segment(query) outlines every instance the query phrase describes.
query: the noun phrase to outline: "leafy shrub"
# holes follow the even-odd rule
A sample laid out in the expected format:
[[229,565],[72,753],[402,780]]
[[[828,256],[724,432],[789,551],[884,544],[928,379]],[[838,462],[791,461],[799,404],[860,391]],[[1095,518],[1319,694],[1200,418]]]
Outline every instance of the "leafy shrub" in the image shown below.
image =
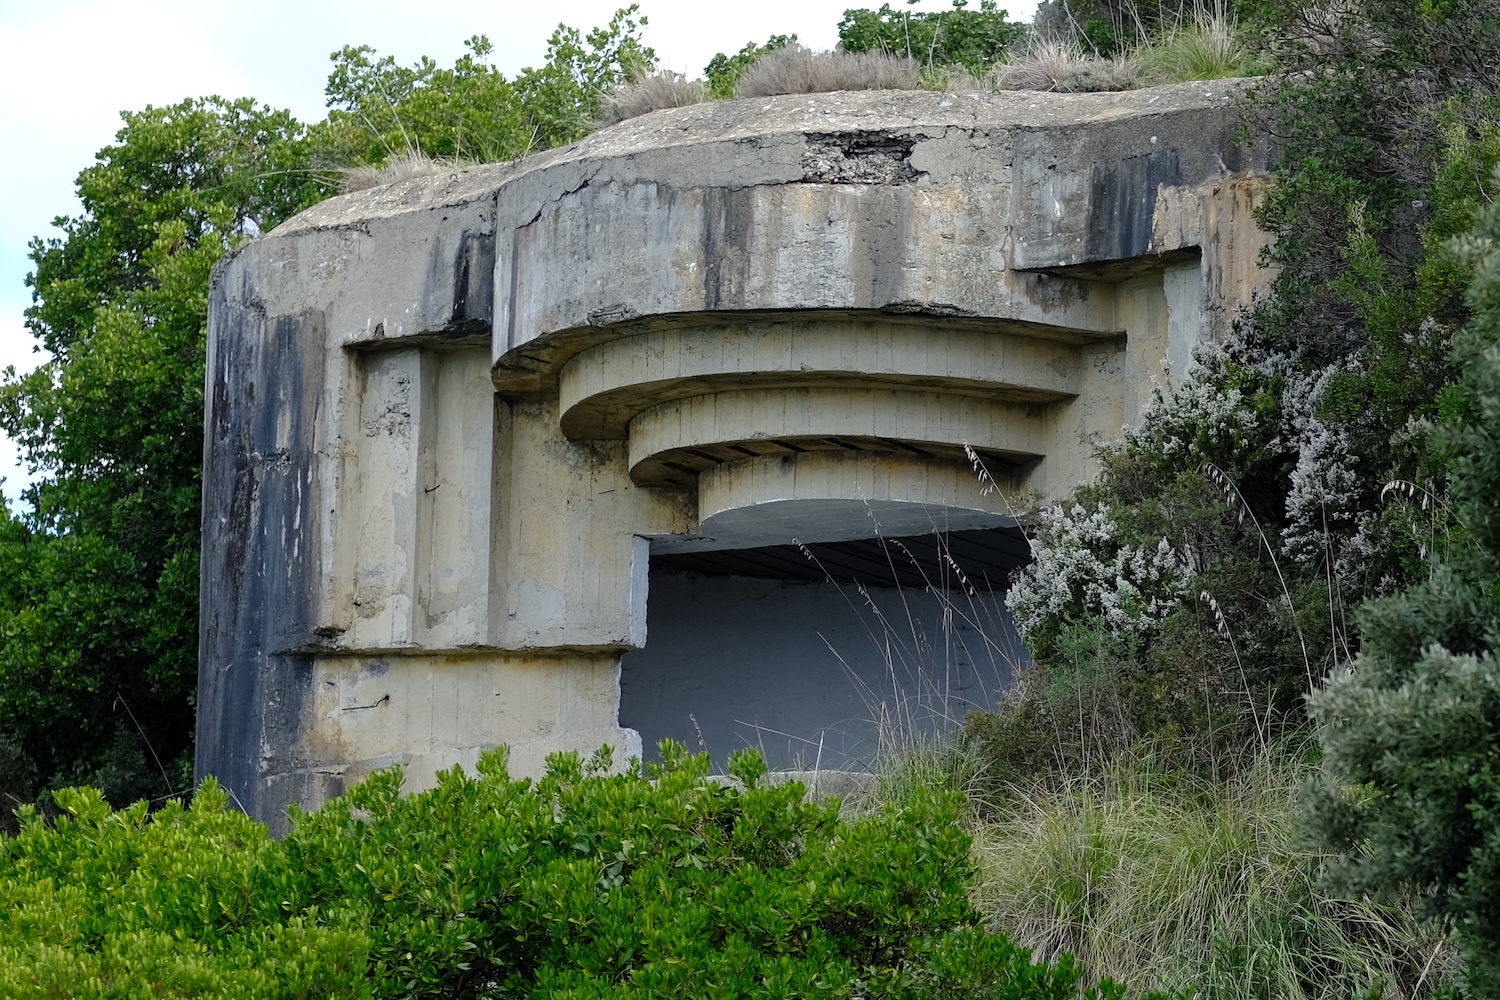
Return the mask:
[[666,743],[663,763],[646,774],[610,774],[607,753],[582,766],[576,756],[558,756],[539,783],[509,779],[502,750],[483,758],[478,779],[447,771],[431,791],[403,797],[400,770],[380,772],[315,815],[298,814],[285,842],[271,841],[263,827],[227,809],[226,795],[209,781],[187,810],[175,804],[149,816],[143,804],[115,813],[90,789],[58,793],[63,814],[51,828],[25,809],[19,836],[0,841],[0,996],[134,997],[145,982],[157,997],[871,997],[1072,1000],[1081,975],[1068,958],[1038,965],[1002,937],[986,934],[965,895],[974,873],[955,798],[918,789],[902,804],[853,820],[840,819],[838,803],[810,804],[797,783],[767,786],[760,757],[746,753],[732,763],[737,784],[705,781],[709,761]]
[[1000,779],[1057,775],[1145,740],[1199,775],[1216,773],[1302,721],[1301,696],[1333,664],[1342,636],[1335,613],[1357,600],[1367,572],[1358,546],[1341,546],[1329,530],[1359,523],[1340,503],[1344,453],[1330,445],[1315,455],[1303,439],[1328,437],[1315,416],[1326,379],[1305,377],[1290,358],[1236,342],[1224,350],[1204,350],[1190,370],[1158,394],[1140,426],[1101,453],[1101,479],[1034,518],[1033,563],[1018,573],[1006,598],[1036,663],[1020,673],[1018,687],[993,716],[973,716],[968,728]]
[[1473,988],[1480,996],[1500,996],[1500,750],[1500,520],[1495,499],[1500,487],[1500,258],[1494,243],[1500,236],[1500,212],[1488,207],[1476,233],[1462,243],[1476,274],[1468,297],[1475,319],[1455,341],[1454,358],[1464,377],[1449,393],[1447,424],[1438,429],[1437,440],[1452,462],[1452,499],[1461,542],[1434,559],[1428,579],[1401,593],[1367,604],[1361,616],[1365,645],[1353,668],[1338,672],[1312,700],[1327,758],[1324,782],[1311,814],[1312,828],[1344,854],[1341,875],[1346,884],[1366,890],[1413,886],[1427,897],[1432,913],[1452,918],[1465,942]]
[[1026,25],[1007,20],[1007,12],[999,8],[997,0],[980,0],[979,10],[967,10],[967,0],[954,0],[951,10],[934,12],[896,11],[887,3],[877,10],[865,9],[846,9],[838,27],[840,49],[851,53],[880,52],[918,61],[925,70],[958,65],[973,76],[981,77],[1004,56],[1007,50],[1026,35]]

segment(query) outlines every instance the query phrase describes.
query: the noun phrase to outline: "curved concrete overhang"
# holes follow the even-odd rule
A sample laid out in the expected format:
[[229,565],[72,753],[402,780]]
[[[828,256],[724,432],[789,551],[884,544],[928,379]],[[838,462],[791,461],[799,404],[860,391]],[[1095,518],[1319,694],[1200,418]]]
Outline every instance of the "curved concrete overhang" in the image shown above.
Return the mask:
[[710,551],[720,549],[843,541],[875,537],[897,538],[941,532],[967,531],[1016,526],[1018,522],[1008,498],[985,486],[972,470],[957,464],[936,464],[911,455],[870,452],[823,451],[771,456],[714,466],[702,474],[699,486],[700,537],[666,539],[663,551]]

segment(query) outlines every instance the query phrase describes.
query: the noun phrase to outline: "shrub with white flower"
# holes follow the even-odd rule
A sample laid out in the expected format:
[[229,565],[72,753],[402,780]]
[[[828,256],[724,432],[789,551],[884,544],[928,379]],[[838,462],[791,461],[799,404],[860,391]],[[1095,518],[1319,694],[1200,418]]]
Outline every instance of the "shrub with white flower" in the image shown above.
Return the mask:
[[1376,514],[1363,505],[1369,491],[1360,481],[1348,432],[1328,425],[1318,414],[1332,380],[1341,372],[1354,369],[1357,359],[1308,372],[1288,371],[1283,392],[1283,440],[1298,458],[1292,470],[1286,502],[1287,522],[1282,535],[1282,552],[1304,565],[1328,570],[1338,580],[1354,575],[1372,553],[1369,527]]
[[1108,508],[1100,504],[1091,511],[1078,503],[1069,508],[1058,505],[1043,509],[1037,517],[1032,545],[1033,561],[1016,574],[1006,597],[1021,636],[1029,643],[1065,621],[1099,620],[1112,637],[1124,640],[1140,637],[1160,623],[1190,591],[1191,573],[1187,563],[1164,537],[1154,547],[1134,546],[1122,542]]

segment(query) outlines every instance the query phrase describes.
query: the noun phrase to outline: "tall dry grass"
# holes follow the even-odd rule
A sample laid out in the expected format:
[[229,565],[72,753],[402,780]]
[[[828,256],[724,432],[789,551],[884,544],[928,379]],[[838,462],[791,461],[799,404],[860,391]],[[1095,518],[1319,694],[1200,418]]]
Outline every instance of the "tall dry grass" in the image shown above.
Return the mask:
[[763,97],[781,95],[866,90],[923,89],[921,66],[916,60],[876,51],[853,53],[839,51],[815,52],[798,45],[789,45],[771,52],[759,59],[740,77],[735,89],[736,97]]
[[365,190],[406,180],[438,176],[454,172],[469,165],[459,161],[432,158],[418,150],[411,150],[404,154],[391,156],[383,165],[346,168],[339,171],[341,193],[348,193]]
[[1073,36],[1049,37],[1034,35],[1004,63],[994,67],[993,76],[996,89],[1065,92],[1115,91],[1133,89],[1139,85],[1138,66],[1129,58],[1102,58],[1086,52]]
[[1325,856],[1299,838],[1298,788],[1314,771],[1295,748],[1271,747],[1246,769],[1217,783],[1154,767],[1146,754],[1122,755],[1107,767],[1050,789],[1019,789],[973,826],[975,854],[984,874],[975,901],[994,927],[1043,957],[1072,954],[1092,977],[1113,977],[1137,989],[1201,998],[1426,997],[1458,981],[1459,959],[1444,930],[1421,924],[1411,899],[1385,901],[1329,895],[1319,884]]
[[605,126],[658,110],[683,107],[704,102],[709,98],[704,80],[690,79],[679,73],[662,71],[632,80],[605,97],[600,125]]
[[[1115,91],[1160,84],[1252,76],[1265,71],[1265,61],[1247,41],[1230,9],[1220,2],[1197,1],[1183,7],[1177,19],[1152,38],[1135,22],[1139,31],[1136,44],[1124,54],[1110,59],[1086,49],[1073,32],[1041,32],[1034,34],[1003,63],[991,74],[997,89],[1066,92]],[[1121,31],[1129,31],[1132,26],[1122,22]]]

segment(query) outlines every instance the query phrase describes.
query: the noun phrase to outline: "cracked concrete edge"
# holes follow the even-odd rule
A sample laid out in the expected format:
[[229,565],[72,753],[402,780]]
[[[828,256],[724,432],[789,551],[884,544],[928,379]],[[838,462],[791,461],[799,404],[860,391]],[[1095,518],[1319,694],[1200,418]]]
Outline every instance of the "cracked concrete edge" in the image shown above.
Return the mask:
[[[331,229],[358,229],[368,221],[422,211],[436,211],[493,199],[498,191],[537,172],[576,163],[585,185],[597,174],[599,161],[631,157],[647,151],[717,143],[754,144],[766,147],[793,140],[801,147],[805,137],[879,131],[914,138],[942,138],[948,129],[1035,130],[1096,125],[1220,107],[1240,101],[1251,80],[1231,79],[1168,85],[1134,91],[1070,94],[1021,91],[961,94],[926,91],[872,91],[811,94],[719,101],[654,112],[605,128],[576,143],[512,161],[461,168],[437,176],[413,179],[328,199],[312,207],[267,234],[272,239]],[[745,181],[746,185],[773,181],[770,175]],[[552,189],[553,200],[569,193]]]

